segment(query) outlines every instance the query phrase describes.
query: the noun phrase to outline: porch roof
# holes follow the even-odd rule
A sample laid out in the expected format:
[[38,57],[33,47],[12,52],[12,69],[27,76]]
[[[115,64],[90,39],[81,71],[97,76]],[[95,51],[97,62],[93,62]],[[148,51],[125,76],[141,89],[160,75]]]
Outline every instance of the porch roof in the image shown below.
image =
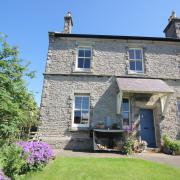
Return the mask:
[[116,79],[119,89],[124,92],[142,93],[171,93],[175,92],[171,89],[171,87],[166,84],[163,80],[157,79],[150,79],[132,78],[118,78]]

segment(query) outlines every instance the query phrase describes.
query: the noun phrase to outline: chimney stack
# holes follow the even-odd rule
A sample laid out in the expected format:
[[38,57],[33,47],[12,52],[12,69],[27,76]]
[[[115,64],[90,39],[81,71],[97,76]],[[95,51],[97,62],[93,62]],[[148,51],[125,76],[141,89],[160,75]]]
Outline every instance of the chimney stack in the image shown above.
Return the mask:
[[176,15],[175,11],[172,11],[172,13],[168,20],[169,21],[168,24],[164,30],[165,36],[169,38],[175,38],[180,39],[180,18],[178,17],[176,17]]
[[73,24],[71,12],[68,12],[64,18],[64,29],[63,33],[65,33],[70,34],[72,30]]

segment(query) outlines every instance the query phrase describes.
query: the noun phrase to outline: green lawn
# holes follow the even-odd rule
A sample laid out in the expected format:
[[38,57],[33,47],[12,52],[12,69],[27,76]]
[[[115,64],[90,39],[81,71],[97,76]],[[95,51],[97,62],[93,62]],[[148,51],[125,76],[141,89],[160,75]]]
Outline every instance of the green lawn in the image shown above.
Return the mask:
[[137,180],[143,180],[141,179],[150,180],[179,180],[180,178],[180,169],[178,169],[164,165],[159,164],[143,160],[130,158],[76,158],[72,158],[64,157],[66,158],[59,157],[44,168],[44,170],[40,172],[32,173],[20,178],[22,180],[111,180],[109,179],[116,180]]

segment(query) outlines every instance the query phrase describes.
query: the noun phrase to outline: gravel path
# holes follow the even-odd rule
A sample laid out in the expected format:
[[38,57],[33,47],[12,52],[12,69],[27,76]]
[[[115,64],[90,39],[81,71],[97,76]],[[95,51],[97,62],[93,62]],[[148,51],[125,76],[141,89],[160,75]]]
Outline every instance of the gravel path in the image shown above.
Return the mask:
[[103,152],[79,152],[68,150],[54,150],[54,151],[57,156],[66,157],[89,157],[106,158],[138,158],[151,161],[160,163],[172,166],[179,168],[180,168],[180,156],[176,156],[168,155],[161,153],[148,152],[142,153],[138,153],[131,155],[127,156],[125,155],[121,155],[117,153]]

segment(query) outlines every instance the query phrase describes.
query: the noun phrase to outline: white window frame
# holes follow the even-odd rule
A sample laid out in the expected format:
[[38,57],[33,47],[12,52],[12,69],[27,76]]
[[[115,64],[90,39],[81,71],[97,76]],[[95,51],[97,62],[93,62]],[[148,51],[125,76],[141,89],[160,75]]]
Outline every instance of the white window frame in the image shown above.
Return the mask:
[[[122,118],[123,116],[123,112],[128,112],[129,118],[129,125],[126,126],[130,126],[131,124],[131,115],[130,102],[130,98],[128,97],[123,97],[122,100],[121,110]],[[129,105],[129,111],[122,111],[123,109],[122,110],[123,106],[123,99],[128,99]],[[123,120],[122,125],[123,127],[124,125],[124,118],[121,119]]]
[[[90,115],[90,95],[84,94],[74,94],[73,103],[72,119],[72,126],[73,128],[84,127],[89,127]],[[79,110],[81,109],[75,109],[75,97],[88,97],[89,99],[89,107],[88,112],[89,110],[88,123],[86,124],[78,124],[74,123],[74,118],[75,110]],[[80,110],[82,111],[82,109]]]
[[[78,46],[77,53],[76,52],[77,56],[76,54],[76,60],[75,71],[86,72],[87,72],[91,71],[92,61],[92,55],[93,51],[91,46]],[[78,65],[79,51],[79,49],[83,48],[81,49],[85,48],[83,49],[90,49],[91,51],[90,64],[90,68],[79,68]]]
[[178,118],[179,122],[180,120],[180,108],[179,110],[178,105],[180,105],[180,98],[178,98],[177,101],[177,106]]
[[[129,73],[132,74],[144,74],[144,59],[143,48],[129,48],[128,51],[129,66]],[[142,71],[132,70],[130,68],[130,61],[142,61]],[[130,59],[129,51],[131,50],[140,50],[141,52],[142,59]]]

